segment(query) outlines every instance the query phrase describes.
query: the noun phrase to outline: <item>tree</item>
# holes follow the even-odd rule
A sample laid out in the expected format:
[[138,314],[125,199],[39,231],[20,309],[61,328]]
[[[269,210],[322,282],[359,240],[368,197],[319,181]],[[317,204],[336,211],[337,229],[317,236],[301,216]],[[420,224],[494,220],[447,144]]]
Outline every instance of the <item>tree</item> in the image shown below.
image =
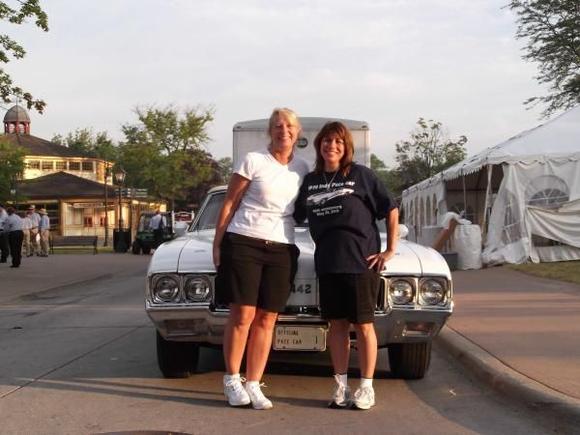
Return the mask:
[[516,13],[518,25],[516,38],[526,40],[524,59],[538,63],[539,74],[535,77],[541,84],[549,84],[549,92],[546,96],[528,98],[523,104],[529,105],[541,102],[548,105],[542,115],[547,116],[561,109],[569,109],[580,102],[580,2],[576,0],[511,0],[506,6]]
[[[19,5],[16,7],[11,7],[4,1],[0,1],[0,21],[6,21],[13,24],[20,25],[29,17],[35,19],[34,24],[43,30],[48,32],[48,20],[46,14],[39,5],[39,0],[18,0]],[[10,75],[5,72],[4,68],[0,68],[0,98],[7,103],[11,102],[11,97],[15,96],[26,101],[28,109],[34,108],[41,114],[46,104],[44,101],[35,98],[29,93],[14,84]],[[8,63],[11,57],[16,59],[20,59],[24,57],[26,53],[22,46],[5,34],[0,34],[0,63]]]
[[14,200],[10,192],[11,188],[14,188],[16,180],[20,179],[24,170],[24,150],[0,139],[0,203],[5,203],[6,200],[10,199]]
[[379,157],[374,154],[371,154],[371,168],[393,196],[396,197],[400,196],[401,190],[397,171],[389,168],[386,165]]
[[447,138],[440,122],[420,118],[417,122],[418,127],[410,133],[411,137],[396,144],[396,159],[398,163],[397,172],[400,184],[400,189],[403,190],[421,181],[430,177],[464,159],[466,155],[465,145],[467,141],[466,136],[461,136],[455,141]]
[[209,140],[206,128],[213,119],[213,109],[186,109],[182,111],[172,106],[163,108],[149,107],[135,109],[139,123],[122,125],[125,141],[119,146],[119,162],[127,172],[126,183],[129,185],[148,188],[150,193],[170,201],[174,209],[174,200],[184,204],[190,201],[190,191],[215,178],[217,171],[211,154],[202,148]]
[[107,132],[103,131],[95,134],[90,128],[84,128],[70,132],[65,136],[59,134],[52,137],[51,141],[68,147],[76,152],[81,156],[99,158],[109,161],[117,161],[118,151],[117,147],[109,137]]
[[233,163],[232,158],[228,157],[224,157],[217,161],[218,169],[220,177],[220,182],[226,184],[228,183],[233,171]]

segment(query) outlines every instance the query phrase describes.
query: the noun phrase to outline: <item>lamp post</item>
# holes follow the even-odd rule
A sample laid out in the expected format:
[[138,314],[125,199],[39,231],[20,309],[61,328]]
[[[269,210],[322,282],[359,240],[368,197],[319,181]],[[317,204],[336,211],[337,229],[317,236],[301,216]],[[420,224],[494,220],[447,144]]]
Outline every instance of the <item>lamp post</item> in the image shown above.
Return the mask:
[[108,178],[110,174],[110,169],[108,163],[106,163],[105,166],[104,194],[105,202],[104,228],[104,241],[103,246],[106,247],[108,246],[109,231],[108,212]]
[[126,173],[120,166],[114,173],[114,176],[118,186],[119,215],[118,221],[117,238],[116,242],[115,251],[118,252],[125,253],[128,248],[126,244],[125,235],[123,228],[122,205],[122,195],[121,188],[125,179]]

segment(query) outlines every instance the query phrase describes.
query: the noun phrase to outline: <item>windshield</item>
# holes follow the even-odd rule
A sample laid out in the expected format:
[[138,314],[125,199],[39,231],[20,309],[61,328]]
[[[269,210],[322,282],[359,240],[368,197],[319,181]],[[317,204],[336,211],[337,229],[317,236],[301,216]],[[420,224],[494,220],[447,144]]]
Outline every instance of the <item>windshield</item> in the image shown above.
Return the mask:
[[197,231],[209,229],[215,229],[219,212],[220,212],[225,196],[225,192],[219,192],[221,193],[214,194],[209,197],[202,210],[201,210],[193,230],[197,230]]

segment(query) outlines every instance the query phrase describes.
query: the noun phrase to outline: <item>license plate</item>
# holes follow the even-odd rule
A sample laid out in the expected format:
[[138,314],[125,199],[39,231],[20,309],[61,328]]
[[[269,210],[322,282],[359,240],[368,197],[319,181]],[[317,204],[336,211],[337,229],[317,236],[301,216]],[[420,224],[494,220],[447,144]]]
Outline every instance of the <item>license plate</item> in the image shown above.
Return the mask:
[[276,326],[273,344],[273,350],[324,351],[326,348],[326,328],[322,327],[308,326]]

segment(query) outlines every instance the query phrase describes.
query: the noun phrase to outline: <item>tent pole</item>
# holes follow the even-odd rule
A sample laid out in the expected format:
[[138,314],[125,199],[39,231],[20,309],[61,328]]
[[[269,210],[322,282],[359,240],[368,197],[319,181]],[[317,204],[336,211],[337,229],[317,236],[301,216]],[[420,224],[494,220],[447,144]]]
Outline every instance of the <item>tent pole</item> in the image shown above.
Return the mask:
[[489,164],[487,166],[487,182],[485,196],[483,221],[481,230],[482,234],[482,240],[484,240],[487,234],[488,218],[488,209],[490,206],[490,200],[491,182],[493,166]]
[[467,210],[466,188],[465,175],[462,170],[462,177],[463,195],[464,214],[465,215],[461,217],[465,218]]

